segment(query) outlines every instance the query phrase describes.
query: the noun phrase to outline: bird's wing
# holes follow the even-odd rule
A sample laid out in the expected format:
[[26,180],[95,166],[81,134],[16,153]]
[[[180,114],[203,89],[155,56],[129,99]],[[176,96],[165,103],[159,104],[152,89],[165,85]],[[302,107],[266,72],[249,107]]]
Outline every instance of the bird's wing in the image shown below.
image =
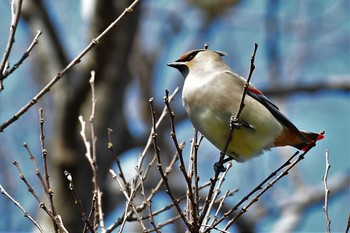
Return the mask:
[[278,107],[274,104],[260,91],[254,87],[250,86],[247,90],[247,95],[248,95],[266,107],[273,115],[273,116],[277,118],[277,120],[281,122],[285,127],[289,129],[297,135],[299,136],[299,138],[306,142],[308,142],[307,138],[302,134],[294,124],[290,121],[280,112]]

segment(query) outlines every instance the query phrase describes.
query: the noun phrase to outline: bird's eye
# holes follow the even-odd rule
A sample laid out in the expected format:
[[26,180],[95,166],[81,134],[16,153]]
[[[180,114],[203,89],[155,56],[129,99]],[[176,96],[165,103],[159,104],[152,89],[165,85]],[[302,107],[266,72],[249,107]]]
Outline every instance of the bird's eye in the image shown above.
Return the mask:
[[181,61],[191,61],[198,53],[198,51],[193,51],[193,52],[188,55],[189,56],[183,57],[185,58]]
[[180,62],[188,62],[192,60],[193,60],[193,58],[201,51],[197,50],[192,50],[194,51],[191,51],[187,53],[186,53],[180,57],[177,61]]
[[197,54],[192,53],[187,57],[186,61],[187,60],[189,61],[192,60],[195,56]]

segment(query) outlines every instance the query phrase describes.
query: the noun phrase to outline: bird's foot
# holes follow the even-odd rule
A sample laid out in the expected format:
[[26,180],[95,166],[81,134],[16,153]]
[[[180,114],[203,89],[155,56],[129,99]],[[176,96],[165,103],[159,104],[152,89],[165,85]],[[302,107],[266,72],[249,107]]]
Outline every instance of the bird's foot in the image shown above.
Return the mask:
[[217,173],[225,172],[226,170],[226,168],[224,167],[222,162],[217,162],[215,163],[214,164],[214,171]]
[[242,122],[237,118],[233,116],[231,116],[230,121],[230,128],[233,129],[233,128],[236,129],[240,129],[242,125]]
[[218,173],[224,172],[226,171],[226,167],[225,169],[224,164],[232,160],[233,158],[231,157],[229,157],[223,160],[224,161],[219,161],[215,163],[214,164],[214,171]]

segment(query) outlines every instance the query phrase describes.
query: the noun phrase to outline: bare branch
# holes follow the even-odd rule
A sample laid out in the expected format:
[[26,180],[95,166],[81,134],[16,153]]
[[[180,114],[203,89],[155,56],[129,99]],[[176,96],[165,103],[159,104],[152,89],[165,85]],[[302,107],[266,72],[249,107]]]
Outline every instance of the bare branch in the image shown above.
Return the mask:
[[[206,226],[208,223],[210,219],[210,213],[212,210],[215,202],[217,198],[221,191],[221,188],[226,176],[228,171],[229,171],[232,166],[232,162],[230,161],[226,167],[226,170],[222,175],[219,180],[219,182],[216,188],[212,197],[212,199],[210,204],[208,208],[206,219],[205,219],[203,224],[202,225]],[[213,224],[217,218],[217,214],[215,214]],[[219,208],[218,208],[217,212],[221,209]]]
[[[92,101],[92,107],[90,118],[89,120],[90,126],[91,137],[92,143],[88,141],[85,132],[85,123],[82,116],[78,116],[82,126],[82,129],[80,133],[82,137],[86,150],[85,154],[87,159],[89,163],[93,174],[92,178],[93,186],[94,186],[93,191],[93,198],[96,199],[95,205],[95,210],[97,210],[93,219],[93,226],[100,226],[102,231],[106,230],[105,229],[103,216],[102,205],[102,193],[99,186],[98,171],[98,167],[96,159],[96,144],[97,138],[95,135],[94,125],[96,102],[94,84],[95,76],[95,72],[91,70],[91,77],[89,81],[91,86],[92,96],[91,103]],[[99,224],[95,224],[98,219]],[[98,229],[94,229],[95,231]]]
[[192,206],[191,207],[190,215],[187,215],[192,217],[194,225],[191,227],[193,227],[193,231],[198,231],[199,227],[198,223],[197,200],[194,199],[194,196],[192,188],[192,182],[190,178],[187,174],[183,157],[182,150],[179,146],[175,131],[175,123],[174,121],[175,115],[171,108],[170,104],[168,100],[169,91],[167,89],[165,92],[164,102],[170,114],[171,133],[171,137],[172,139],[176,149],[179,156],[180,164],[179,166],[183,176],[184,176],[186,182],[187,188],[186,190],[188,195],[189,201],[190,202]]
[[327,233],[329,233],[331,232],[331,228],[330,226],[331,222],[329,218],[328,211],[328,200],[330,191],[328,188],[327,177],[328,179],[328,172],[330,168],[331,165],[329,163],[329,152],[327,149],[325,155],[326,161],[326,165],[325,174],[323,178],[324,187],[325,191],[325,199],[324,203],[323,210],[325,214],[327,230]]
[[0,186],[0,190],[1,194],[5,195],[8,199],[12,202],[23,212],[24,216],[25,217],[29,219],[35,226],[40,232],[44,232],[44,231],[41,227],[39,223],[40,222],[35,221],[21,205],[21,204],[17,201],[9,194],[6,191],[2,186],[1,184]]
[[29,47],[17,63],[13,65],[13,67],[8,70],[5,71],[2,77],[2,79],[4,79],[16,70],[24,61],[28,56],[29,58],[30,53],[34,47],[35,47],[39,40],[38,39],[42,32],[39,30],[31,43]]
[[102,193],[100,189],[98,171],[97,159],[96,154],[96,144],[97,138],[95,135],[95,114],[96,104],[95,89],[94,85],[95,81],[95,72],[91,70],[91,77],[89,81],[91,88],[92,97],[91,100],[92,103],[90,119],[89,118],[91,134],[92,146],[92,154],[93,164],[91,164],[93,172],[94,196],[95,194],[97,198],[96,205],[96,207],[98,215],[99,227],[100,225],[102,231],[104,231],[105,230],[103,214],[102,207]]
[[[47,151],[45,147],[44,123],[43,112],[42,108],[40,108],[39,111],[40,134],[40,142],[42,154],[44,171],[45,181],[46,182],[42,184],[44,188],[50,202],[50,205],[53,216],[57,216],[54,204],[53,195],[54,194],[52,190],[50,185],[49,174],[47,164]],[[55,232],[58,232],[58,226],[53,221]],[[33,155],[32,157],[33,161],[35,161]]]
[[44,189],[46,194],[49,194],[49,190],[42,175],[41,174],[41,173],[37,165],[37,164],[36,160],[29,147],[27,144],[28,143],[24,143],[23,145],[25,149],[26,149],[33,164],[35,169],[35,172],[38,177],[38,178],[40,181]]
[[[227,230],[241,215],[245,213],[250,206],[259,200],[260,196],[261,196],[283,177],[287,175],[292,168],[302,160],[303,160],[306,154],[316,145],[314,140],[313,142],[312,140],[303,153],[299,155],[297,159],[289,165],[287,166],[285,170],[280,173],[277,177],[270,182],[253,198],[247,205],[242,208],[240,212],[233,217],[227,224],[224,229]],[[297,154],[296,152],[292,157]],[[289,159],[287,162],[292,160]]]
[[[153,138],[152,129],[148,139],[148,140],[143,150],[139,156],[139,160],[135,168],[137,172],[141,172],[143,168],[142,179],[146,179],[148,173],[151,166],[156,160],[156,155],[152,158],[145,169],[143,169],[144,164],[143,166],[147,153],[151,146],[153,141],[152,136]],[[134,211],[128,211],[130,212],[125,211],[123,214],[123,218],[118,218],[111,226],[107,227],[106,232],[111,232],[117,227],[123,224],[127,221],[132,221],[139,220],[132,216]],[[167,107],[164,106],[162,113],[155,123],[156,130],[165,118],[168,113]],[[163,179],[161,179],[153,190],[150,195],[147,199],[147,201],[151,201],[155,194],[159,189],[163,183]],[[177,153],[173,158],[173,159],[167,167],[164,173],[165,177],[169,174],[175,162],[178,158]],[[118,177],[113,170],[109,170],[113,178],[117,181],[119,186],[122,187],[122,193],[125,189],[122,183],[127,186],[128,184],[127,182],[119,182]],[[138,176],[138,175],[134,177],[134,182],[138,184],[135,186],[135,190],[138,190],[141,185],[141,181],[138,181],[142,178]],[[180,88],[176,88],[173,92],[169,97],[169,102],[173,101],[173,100],[178,93]],[[144,203],[136,208],[137,212],[142,210],[146,207],[146,203]],[[130,196],[130,193],[125,192],[124,195],[126,196]],[[143,219],[150,218],[150,216],[145,217],[141,217],[141,221]],[[184,145],[182,142],[179,147],[182,149]],[[153,214],[154,215],[158,214],[157,211],[154,211]],[[170,209],[173,205],[173,202],[169,207]],[[110,143],[109,146],[113,146]],[[152,124],[152,128],[154,127]]]
[[50,91],[53,85],[54,85],[73,67],[78,64],[85,55],[93,48],[98,44],[100,40],[116,26],[123,17],[132,11],[134,7],[140,0],[134,0],[121,14],[118,18],[113,21],[104,31],[91,41],[89,45],[78,55],[62,70],[55,75],[51,81],[34,96],[31,100],[9,119],[0,125],[0,132],[3,132],[4,129],[14,122],[26,112],[30,108],[37,103],[40,98]]
[[3,76],[5,72],[5,68],[10,54],[12,49],[13,44],[15,41],[14,39],[18,23],[20,16],[22,5],[23,0],[19,0],[17,5],[17,9],[15,11],[15,0],[11,0],[12,17],[10,29],[10,33],[5,52],[4,51],[3,57],[0,64],[0,91],[4,89],[2,82],[4,78]]
[[130,185],[126,180],[121,164],[119,157],[114,150],[113,146],[112,137],[113,130],[111,129],[107,129],[108,131],[108,148],[112,153],[113,154],[118,167],[119,172],[119,176],[120,176],[126,188],[128,195],[130,194]]
[[[139,168],[141,168],[145,157],[149,149],[152,144],[152,133],[150,133],[148,140],[144,149],[141,153],[140,155],[140,159],[137,166]],[[162,113],[159,118],[155,124],[157,130],[160,124],[168,113],[167,108],[168,107],[164,106]],[[178,93],[179,92],[179,88],[177,87],[169,97],[169,102],[171,102]]]
[[64,174],[69,182],[69,189],[71,190],[75,200],[76,205],[77,204],[82,215],[82,218],[86,225],[89,230],[93,233],[95,232],[93,228],[90,223],[88,216],[87,216],[83,206],[80,199],[79,198],[77,193],[73,182],[73,178],[71,174],[67,171],[65,171]]
[[64,232],[68,233],[68,232],[65,228],[59,216],[54,216],[51,211],[47,208],[45,204],[39,197],[32,186],[30,184],[22,172],[21,168],[17,161],[14,161],[13,163],[17,169],[20,175],[20,179],[25,183],[29,191],[37,201],[39,203],[39,207],[45,211],[51,219],[55,222],[62,232]]
[[153,107],[153,98],[151,98],[150,101],[149,100],[152,116],[152,128],[151,132],[153,141],[154,149],[157,156],[157,168],[163,180],[166,187],[166,192],[169,196],[174,204],[175,207],[181,218],[185,224],[188,229],[192,228],[188,221],[179,205],[179,201],[174,197],[169,184],[168,182],[168,178],[166,177],[162,167],[160,152],[160,148],[159,148],[157,140],[156,121],[156,115],[155,111]]
[[[160,233],[160,231],[157,227],[155,223],[155,222],[152,209],[152,201],[148,201],[148,198],[146,196],[146,190],[144,184],[144,178],[143,178],[141,173],[139,169],[138,171],[138,175],[140,180],[141,186],[141,194],[147,207],[148,207],[149,215],[150,218],[149,219],[151,224],[154,228],[157,233]],[[141,219],[140,220],[141,222]]]

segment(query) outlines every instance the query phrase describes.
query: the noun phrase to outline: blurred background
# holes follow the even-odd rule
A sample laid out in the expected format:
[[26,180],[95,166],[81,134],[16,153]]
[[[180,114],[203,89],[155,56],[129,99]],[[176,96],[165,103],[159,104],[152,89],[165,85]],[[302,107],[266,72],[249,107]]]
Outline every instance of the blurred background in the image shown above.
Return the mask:
[[[290,217],[296,217],[289,232],[326,232],[326,223],[323,209],[324,199],[323,177],[325,170],[325,151],[329,150],[329,161],[331,165],[328,180],[330,190],[329,211],[332,232],[344,232],[349,216],[350,194],[349,184],[350,154],[350,44],[350,25],[349,0],[316,0],[216,0],[140,1],[134,11],[126,16],[96,47],[34,106],[16,122],[0,133],[0,184],[34,216],[42,217],[37,204],[19,178],[12,161],[17,160],[26,176],[40,194],[40,186],[28,154],[22,145],[26,141],[39,162],[41,159],[38,108],[44,108],[46,142],[56,203],[66,225],[72,232],[81,230],[83,225],[77,208],[73,203],[63,171],[68,170],[73,176],[83,201],[88,204],[91,197],[91,174],[80,135],[79,115],[83,115],[87,121],[90,114],[91,93],[88,81],[91,69],[96,71],[96,83],[97,107],[96,111],[97,151],[104,198],[103,203],[110,224],[124,209],[125,200],[111,179],[107,169],[115,166],[113,156],[107,148],[108,137],[107,128],[113,129],[114,146],[129,179],[133,176],[138,156],[146,143],[150,131],[151,121],[148,100],[153,96],[157,112],[162,112],[165,89],[172,91],[177,87],[183,87],[183,78],[179,72],[166,66],[168,62],[176,60],[185,52],[191,49],[203,48],[205,42],[209,42],[209,49],[225,51],[229,54],[224,59],[236,73],[246,77],[249,71],[250,59],[255,43],[259,43],[252,83],[265,93],[297,127],[306,131],[326,132],[325,137],[292,172],[268,192],[243,217],[240,223],[232,228],[231,232],[281,232],[289,223]],[[28,0],[23,3],[21,18],[17,29],[14,46],[9,59],[10,65],[16,63],[28,47],[39,29],[43,32],[38,44],[23,65],[4,81],[4,89],[0,93],[0,124],[10,118],[40,90],[118,16],[132,1],[121,0],[99,1],[90,0],[72,1]],[[287,159],[295,151],[291,148],[278,148],[242,164],[234,163],[222,190],[238,188],[239,190],[227,205],[234,204]],[[14,205],[1,194],[0,199],[0,231],[30,231],[32,225]],[[178,94],[172,104],[176,117],[177,139],[186,141],[184,155],[189,155],[190,139],[193,135],[193,127],[187,118],[181,103],[181,94]],[[212,166],[219,156],[219,151],[204,139],[199,151],[199,163],[201,180],[206,181],[213,175]],[[11,19],[10,1],[0,1],[0,54],[5,51]],[[176,152],[169,136],[169,121],[160,128],[162,156],[169,159]],[[169,201],[159,194],[159,206]],[[165,230],[174,231],[174,226],[168,226]],[[176,188],[184,188],[179,184],[173,183]],[[179,233],[184,231],[180,228],[175,228]],[[294,208],[297,212],[289,213]]]

